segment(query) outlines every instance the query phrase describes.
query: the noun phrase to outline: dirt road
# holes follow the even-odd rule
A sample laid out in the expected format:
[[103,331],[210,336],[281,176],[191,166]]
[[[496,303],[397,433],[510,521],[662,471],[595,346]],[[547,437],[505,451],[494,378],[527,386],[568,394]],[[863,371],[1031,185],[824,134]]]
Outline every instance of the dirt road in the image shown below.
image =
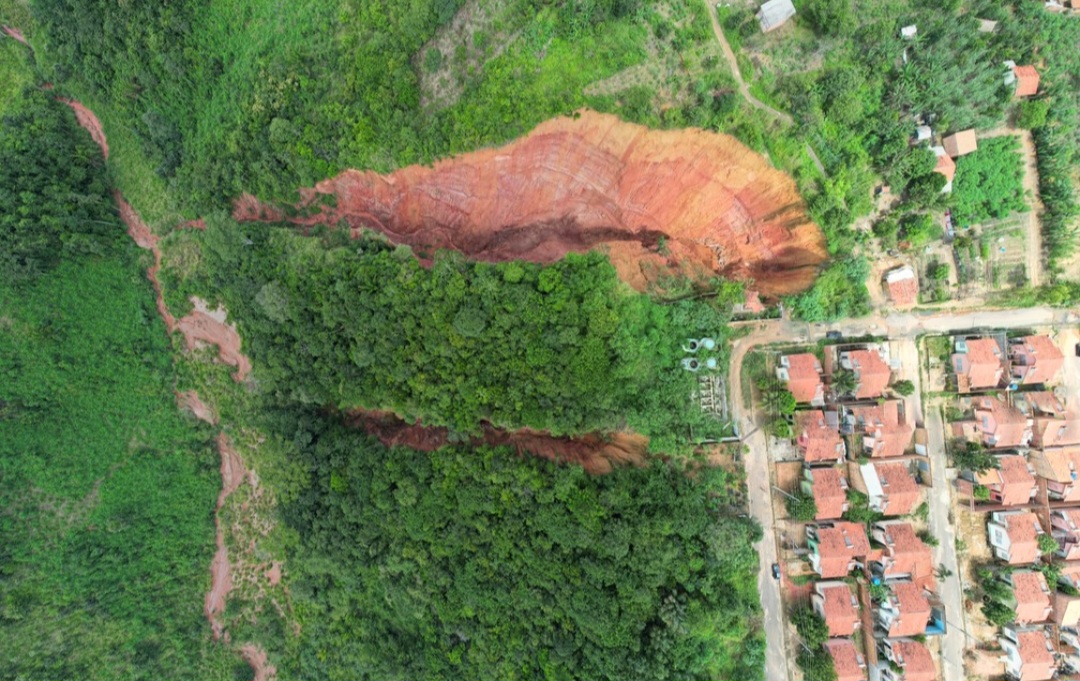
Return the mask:
[[[737,83],[741,96],[754,107],[767,113],[774,118],[789,125],[793,123],[792,117],[771,107],[757,99],[750,93],[747,85],[743,80],[736,57],[726,39],[719,21],[715,6],[710,0],[703,0],[707,9],[714,33],[720,45],[725,58]],[[813,158],[820,164],[815,154]]]
[[1029,280],[1032,286],[1040,285],[1042,278],[1042,223],[1041,216],[1045,210],[1039,194],[1039,180],[1035,147],[1030,130],[1006,127],[1000,127],[979,135],[984,139],[1009,135],[1016,136],[1020,141],[1021,151],[1024,161],[1024,170],[1023,185],[1024,191],[1032,197],[1031,210],[1026,214],[1025,265]]

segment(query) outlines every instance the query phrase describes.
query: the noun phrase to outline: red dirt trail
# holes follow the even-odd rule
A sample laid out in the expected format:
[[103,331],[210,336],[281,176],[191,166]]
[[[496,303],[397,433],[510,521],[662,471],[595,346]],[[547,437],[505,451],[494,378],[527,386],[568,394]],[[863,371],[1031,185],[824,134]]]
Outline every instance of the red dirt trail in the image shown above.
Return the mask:
[[19,42],[25,45],[29,45],[29,44],[23,33],[17,29],[5,25],[0,28],[2,32]]
[[[611,472],[615,466],[624,464],[641,465],[645,463],[648,438],[642,435],[630,433],[614,433],[609,435],[589,434],[574,438],[554,437],[547,433],[528,429],[508,431],[484,423],[482,435],[472,440],[472,445],[509,446],[515,448],[519,454],[529,454],[559,462],[580,465],[589,473],[598,475]],[[424,426],[418,423],[410,424],[390,412],[353,410],[347,413],[347,425],[362,429],[388,446],[404,446],[421,451],[432,452],[449,443],[449,431],[445,428]]]
[[270,681],[276,677],[276,668],[268,664],[266,652],[256,645],[248,643],[241,647],[241,654],[243,658],[251,667],[255,674],[253,681]]
[[219,616],[224,612],[226,599],[233,586],[231,570],[220,517],[220,513],[229,495],[233,493],[245,479],[247,471],[241,458],[233,447],[230,439],[223,433],[219,433],[216,440],[221,460],[221,469],[222,487],[217,500],[215,517],[216,537],[216,552],[211,565],[211,589],[205,596],[205,614],[210,622],[215,640],[220,639],[224,630]]
[[[621,278],[639,290],[672,270],[702,277],[715,275],[755,281],[755,289],[772,296],[808,289],[827,256],[824,235],[809,218],[792,179],[732,137],[696,129],[657,131],[621,121],[615,116],[585,111],[544,122],[529,134],[502,147],[471,152],[429,166],[410,166],[386,175],[352,170],[301,191],[301,216],[287,219],[298,225],[345,222],[356,233],[366,227],[416,249],[452,248],[478,260],[497,261],[519,259],[550,263],[569,253],[605,246]],[[245,221],[281,221],[285,212],[245,194],[234,203],[234,218]],[[331,195],[334,207],[320,201]]]
[[212,425],[217,425],[217,417],[213,409],[204,403],[195,391],[185,391],[187,392],[175,392],[178,409],[189,411],[198,419]]
[[188,350],[194,350],[201,343],[208,343],[218,347],[220,360],[226,364],[237,367],[232,377],[240,383],[249,375],[251,368],[250,360],[240,352],[241,339],[235,327],[225,322],[225,312],[223,308],[213,311],[209,310],[204,302],[196,298],[192,298],[195,309],[177,322],[177,328],[184,336]]

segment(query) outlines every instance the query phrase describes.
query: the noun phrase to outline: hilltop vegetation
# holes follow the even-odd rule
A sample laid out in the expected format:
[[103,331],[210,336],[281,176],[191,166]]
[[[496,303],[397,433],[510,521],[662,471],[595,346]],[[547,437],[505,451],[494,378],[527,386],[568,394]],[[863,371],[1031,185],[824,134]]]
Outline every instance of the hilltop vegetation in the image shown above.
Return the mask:
[[0,635],[0,679],[231,679],[241,662],[208,641],[201,605],[213,549],[211,514],[217,487],[216,456],[206,433],[185,420],[177,410],[172,393],[171,348],[157,314],[141,260],[112,209],[108,175],[97,148],[64,106],[35,89],[4,93],[0,134],[0,251],[5,257],[0,283]]

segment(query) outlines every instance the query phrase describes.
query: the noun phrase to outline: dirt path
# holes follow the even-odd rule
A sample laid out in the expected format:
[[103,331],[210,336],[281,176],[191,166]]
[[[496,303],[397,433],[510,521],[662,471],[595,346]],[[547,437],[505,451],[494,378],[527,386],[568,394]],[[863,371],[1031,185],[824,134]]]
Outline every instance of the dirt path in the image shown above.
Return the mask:
[[1008,127],[999,127],[980,135],[983,139],[1011,135],[1019,138],[1024,164],[1023,188],[1032,198],[1031,210],[1026,214],[1025,245],[1026,268],[1031,286],[1039,286],[1042,280],[1042,216],[1044,209],[1039,192],[1039,181],[1036,152],[1031,131]]
[[[703,0],[708,12],[714,33],[721,46],[724,56],[728,63],[743,98],[754,107],[767,113],[774,118],[790,125],[794,123],[791,116],[775,109],[755,98],[751,93],[741,74],[736,57],[728,43],[721,27],[715,7],[711,0]],[[820,163],[815,154],[811,156],[820,167]]]
[[0,31],[1,31],[10,37],[23,44],[29,46],[29,44],[23,33],[17,29],[5,25],[0,27]]

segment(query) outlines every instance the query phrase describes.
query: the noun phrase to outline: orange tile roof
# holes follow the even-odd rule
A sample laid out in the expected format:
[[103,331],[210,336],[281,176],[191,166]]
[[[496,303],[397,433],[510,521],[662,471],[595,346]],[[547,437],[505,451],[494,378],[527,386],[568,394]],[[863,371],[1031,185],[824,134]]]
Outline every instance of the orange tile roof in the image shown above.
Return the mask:
[[[1063,353],[1047,335],[1034,335],[1021,338],[1021,343],[1014,343],[1010,345],[1010,355],[1013,360],[1013,374],[1019,374],[1021,383],[1026,385],[1053,381],[1055,377],[1062,367],[1064,362]],[[1018,364],[1022,360],[1026,360],[1026,364]]]
[[911,442],[915,428],[901,417],[899,409],[901,402],[897,400],[888,400],[880,404],[850,407],[851,412],[859,421],[864,438],[868,437],[873,440],[873,451],[871,456],[884,458],[902,456]]
[[863,524],[851,522],[835,522],[832,527],[817,528],[818,548],[822,576],[828,578],[843,577],[847,575],[849,562],[854,558],[867,555],[871,547]]
[[1025,624],[1044,621],[1049,616],[1050,595],[1046,580],[1043,574],[1037,571],[1016,571],[1011,574],[1013,589],[1016,600],[1016,620],[1018,624]]
[[1014,394],[1014,401],[1018,403],[1021,402],[1026,402],[1036,414],[1057,415],[1064,415],[1066,412],[1065,406],[1053,391],[1040,390],[1039,391],[1023,392],[1018,392]]
[[875,398],[881,396],[889,384],[891,376],[891,370],[876,351],[868,350],[852,350],[844,353],[850,363],[858,381],[855,397],[859,399]]
[[886,274],[886,283],[891,300],[898,306],[910,306],[918,302],[918,286],[912,268],[905,266],[891,271]]
[[893,648],[903,661],[899,663],[904,673],[903,677],[904,681],[936,681],[937,671],[931,655],[925,645],[917,641],[909,640],[899,640],[892,643]]
[[838,431],[826,425],[823,410],[809,410],[796,413],[796,441],[807,463],[813,463],[829,461],[835,461],[843,456],[843,442]]
[[932,171],[940,173],[945,176],[948,182],[952,182],[956,173],[956,167],[955,162],[948,154],[944,154],[937,156],[936,165]]
[[846,479],[841,470],[833,467],[815,468],[811,470],[812,482],[812,491],[817,510],[816,519],[820,520],[839,519],[844,512],[847,499],[847,490]]
[[1028,426],[1028,417],[1017,409],[997,398],[985,396],[976,398],[973,403],[975,408],[975,419],[981,430],[988,446],[999,448],[1013,448],[1027,445],[1030,441],[1030,432]]
[[865,662],[851,639],[833,639],[826,642],[825,646],[828,652],[832,656],[837,677],[836,681],[866,681]]
[[875,463],[874,468],[884,491],[888,496],[887,516],[907,515],[912,513],[921,501],[922,493],[919,485],[909,471],[906,464]]
[[978,338],[966,340],[967,352],[953,354],[953,367],[955,372],[966,377],[967,386],[969,390],[978,390],[997,387],[1000,383],[1004,370],[1000,347],[993,338]]
[[978,483],[995,489],[1001,496],[1000,504],[1008,506],[1024,504],[1030,501],[1035,484],[1035,477],[1029,472],[1027,461],[1022,455],[996,457],[1001,468],[989,470],[976,476]]
[[837,585],[820,588],[824,618],[829,631],[829,636],[849,636],[853,634],[856,627],[860,621],[858,610],[853,602],[854,596],[849,586],[843,582]]
[[891,624],[888,637],[899,637],[920,635],[925,633],[927,624],[931,613],[931,608],[922,588],[911,582],[900,582],[892,585],[891,589],[896,608],[900,614]]
[[883,558],[885,577],[894,576],[910,575],[913,581],[921,585],[933,584],[934,578],[931,548],[919,538],[912,525],[906,522],[886,522],[879,525],[884,529],[886,546]]
[[1040,75],[1034,66],[1030,65],[1014,66],[1013,71],[1016,77],[1016,88],[1015,95],[1018,97],[1025,97],[1037,94],[1040,80]]
[[1032,443],[1034,447],[1057,447],[1073,445],[1080,445],[1080,415],[1071,414],[1064,418],[1038,418],[1034,419]]
[[1033,631],[1018,632],[1016,636],[1018,644],[1019,655],[1022,661],[1021,676],[1021,681],[1046,681],[1052,678],[1056,668],[1052,652],[1048,646],[1048,641],[1044,629],[1038,629]]
[[1040,554],[1038,547],[1038,520],[1034,513],[1027,511],[1009,513],[1005,518],[1005,523],[1011,544],[1009,564],[1030,564],[1037,560]]
[[788,377],[787,388],[799,403],[808,403],[823,395],[824,387],[821,378],[822,367],[820,362],[815,355],[808,353],[786,355]]
[[1072,447],[1071,448],[1055,449],[1043,451],[1041,455],[1050,469],[1041,471],[1047,479],[1055,482],[1068,483],[1080,481],[1080,448]]

